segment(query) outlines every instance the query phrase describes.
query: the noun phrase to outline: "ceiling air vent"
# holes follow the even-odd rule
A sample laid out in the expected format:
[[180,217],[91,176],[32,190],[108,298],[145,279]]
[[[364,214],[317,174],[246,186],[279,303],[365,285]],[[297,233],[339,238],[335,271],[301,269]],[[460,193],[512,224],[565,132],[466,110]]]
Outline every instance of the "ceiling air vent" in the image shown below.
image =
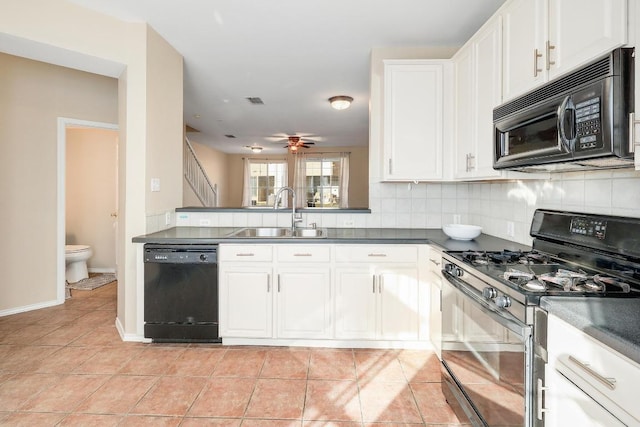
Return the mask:
[[225,137],[232,139],[236,138],[236,136],[231,134],[226,134]]
[[246,98],[251,104],[260,105],[264,105],[264,103],[262,99],[258,97],[248,97]]

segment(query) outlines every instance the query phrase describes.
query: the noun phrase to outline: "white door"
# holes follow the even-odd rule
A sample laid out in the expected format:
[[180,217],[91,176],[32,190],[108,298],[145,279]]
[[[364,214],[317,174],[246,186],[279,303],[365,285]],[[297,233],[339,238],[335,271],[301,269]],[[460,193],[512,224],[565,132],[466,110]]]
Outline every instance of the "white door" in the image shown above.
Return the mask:
[[220,333],[222,337],[254,337],[267,338],[272,336],[272,294],[271,271],[270,267],[252,267],[246,263],[241,265],[221,268],[219,272],[220,282]]
[[343,339],[374,339],[376,335],[376,288],[375,274],[366,267],[360,269],[346,269],[340,268],[336,269],[336,338]]
[[278,338],[331,338],[331,306],[330,302],[331,276],[331,267],[319,267],[315,266],[307,268],[297,266],[289,268],[279,268],[277,274],[276,293]]
[[383,270],[379,273],[379,303],[380,309],[379,338],[384,339],[396,339],[417,340],[419,327],[418,302],[418,268],[409,268],[394,267]]
[[549,69],[549,78],[551,79],[616,48],[623,45],[627,42],[627,0],[549,0],[549,43],[555,48],[550,51],[550,60],[554,63]]
[[543,48],[546,34],[544,27],[544,14],[543,10],[546,0],[515,0],[503,12],[503,84],[504,89],[503,93],[505,101],[523,93],[532,88],[537,84],[544,82],[546,73],[545,69]]

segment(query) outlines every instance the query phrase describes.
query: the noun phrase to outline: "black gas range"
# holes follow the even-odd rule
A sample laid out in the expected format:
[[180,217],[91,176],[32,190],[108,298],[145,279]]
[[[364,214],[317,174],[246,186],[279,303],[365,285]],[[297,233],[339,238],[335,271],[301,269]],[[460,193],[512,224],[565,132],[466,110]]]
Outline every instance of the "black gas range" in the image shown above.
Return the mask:
[[[544,427],[544,378],[546,359],[546,313],[540,306],[540,298],[545,296],[599,298],[640,298],[640,219],[538,209],[534,214],[530,234],[533,238],[532,251],[446,251],[443,256],[443,291],[442,298],[443,334],[442,346],[443,390],[448,401],[460,417],[467,417],[474,426],[511,426]],[[495,407],[504,406],[505,396],[509,396],[510,405],[497,412]]]
[[[512,302],[518,302],[527,305],[538,305],[541,296],[628,297],[640,297],[640,219],[546,210],[536,210],[530,232],[534,238],[532,251],[448,251],[445,258],[451,261],[444,266],[451,275],[461,277],[465,273],[481,278],[478,289],[488,301],[492,300],[501,308],[509,309]],[[521,321],[526,321],[527,317],[519,317]]]

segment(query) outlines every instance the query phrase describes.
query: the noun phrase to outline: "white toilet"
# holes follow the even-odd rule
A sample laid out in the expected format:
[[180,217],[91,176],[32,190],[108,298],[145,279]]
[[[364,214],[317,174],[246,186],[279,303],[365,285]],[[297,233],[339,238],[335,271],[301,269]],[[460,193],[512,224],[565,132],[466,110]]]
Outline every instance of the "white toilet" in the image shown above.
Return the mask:
[[88,278],[87,261],[93,254],[91,247],[86,245],[65,245],[65,252],[66,276],[66,281],[70,283],[74,283],[86,278]]

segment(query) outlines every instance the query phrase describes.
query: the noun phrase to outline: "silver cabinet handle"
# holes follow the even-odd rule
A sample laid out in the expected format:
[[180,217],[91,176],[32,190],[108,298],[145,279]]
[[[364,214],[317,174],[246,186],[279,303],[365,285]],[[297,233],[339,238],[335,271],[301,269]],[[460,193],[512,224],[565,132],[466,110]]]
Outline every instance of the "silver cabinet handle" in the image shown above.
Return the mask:
[[384,281],[384,277],[381,275],[379,275],[379,281],[378,292],[381,294],[383,290]]
[[374,274],[372,277],[372,291],[375,295],[376,291],[376,277]]
[[553,50],[557,47],[553,45],[551,45],[550,41],[546,40],[546,69],[550,71],[551,65],[555,65],[555,61],[551,61],[551,50]]
[[267,276],[267,290],[268,294],[270,292],[271,284],[271,276],[269,273]]
[[388,162],[388,173],[391,174],[392,174],[392,159],[389,159]]
[[387,255],[388,254],[380,253],[370,253],[369,252],[368,257],[386,257]]
[[310,253],[296,253],[292,255],[295,257],[309,257],[314,256]]
[[570,355],[568,359],[578,367],[595,379],[603,385],[611,390],[615,390],[616,384],[615,386],[616,380],[613,378],[607,378],[590,368],[588,364],[581,362],[574,357]]
[[538,68],[538,59],[542,57],[542,54],[538,52],[538,48],[534,49],[534,55],[533,59],[534,71],[533,76],[536,77],[538,76],[538,73],[543,71],[543,70]]
[[277,292],[280,293],[281,289],[281,285],[280,274],[278,274],[277,277]]
[[252,257],[256,255],[253,253],[237,253],[236,256],[239,257]]
[[543,408],[543,391],[547,391],[548,387],[544,387],[542,379],[538,378],[537,381],[537,419],[539,420],[543,420],[543,413],[548,411],[548,409],[547,408]]
[[430,263],[431,262],[437,266],[440,266],[440,262],[435,261],[434,259],[430,259]]
[[628,148],[630,153],[634,153],[635,151],[635,126],[638,122],[635,121],[635,114],[636,113],[633,112],[629,113],[629,144]]

